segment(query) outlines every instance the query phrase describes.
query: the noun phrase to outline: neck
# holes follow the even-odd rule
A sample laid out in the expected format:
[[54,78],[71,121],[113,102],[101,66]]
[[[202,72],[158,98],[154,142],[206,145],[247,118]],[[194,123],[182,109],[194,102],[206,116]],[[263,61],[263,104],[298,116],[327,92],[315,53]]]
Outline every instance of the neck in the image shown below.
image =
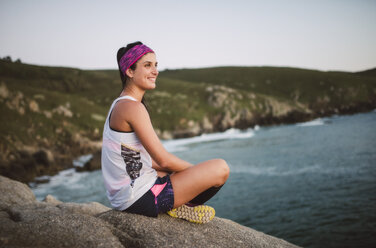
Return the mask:
[[137,88],[135,87],[125,87],[121,93],[120,96],[124,96],[127,95],[132,97],[136,99],[136,100],[141,102],[142,99],[145,93],[145,91]]

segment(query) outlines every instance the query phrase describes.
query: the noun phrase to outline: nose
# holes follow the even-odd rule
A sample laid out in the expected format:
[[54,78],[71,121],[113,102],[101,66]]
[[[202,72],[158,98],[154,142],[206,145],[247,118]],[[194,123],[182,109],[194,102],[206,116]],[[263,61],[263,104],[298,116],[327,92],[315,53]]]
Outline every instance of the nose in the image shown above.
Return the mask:
[[156,66],[154,66],[152,70],[152,72],[154,75],[158,75],[159,74],[158,70]]

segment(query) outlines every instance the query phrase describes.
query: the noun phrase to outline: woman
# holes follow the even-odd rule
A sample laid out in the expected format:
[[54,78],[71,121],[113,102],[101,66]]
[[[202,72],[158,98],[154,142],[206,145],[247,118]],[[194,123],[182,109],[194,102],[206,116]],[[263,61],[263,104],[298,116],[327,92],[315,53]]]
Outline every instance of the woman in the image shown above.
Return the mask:
[[213,208],[201,205],[212,197],[226,181],[229,175],[229,168],[225,161],[221,159],[211,160],[194,165],[182,160],[165,150],[154,130],[147,110],[144,104],[144,93],[155,88],[158,74],[156,56],[154,51],[140,42],[135,42],[119,49],[117,55],[120,74],[123,85],[123,89],[119,97],[113,102],[106,120],[103,133],[102,160],[102,171],[108,198],[114,208],[123,211],[156,217],[158,213],[167,212],[170,216],[182,218],[195,223],[206,223],[214,217],[215,213]]

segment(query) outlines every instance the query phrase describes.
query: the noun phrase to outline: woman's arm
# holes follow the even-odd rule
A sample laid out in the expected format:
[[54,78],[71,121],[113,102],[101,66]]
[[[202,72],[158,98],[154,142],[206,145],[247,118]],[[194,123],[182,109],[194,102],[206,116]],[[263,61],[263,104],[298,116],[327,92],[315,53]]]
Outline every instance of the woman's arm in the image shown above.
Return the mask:
[[152,162],[152,168],[153,168],[158,171],[169,172],[171,172],[166,169],[160,166],[155,162],[153,158],[151,158]]
[[121,109],[118,113],[122,115],[122,119],[129,125],[130,125],[140,140],[143,145],[150,155],[155,162],[155,166],[159,166],[162,170],[174,172],[175,171],[181,171],[192,166],[193,165],[179,158],[168,152],[163,146],[159,139],[154,130],[148,113],[144,105],[140,102],[125,101],[117,103]]

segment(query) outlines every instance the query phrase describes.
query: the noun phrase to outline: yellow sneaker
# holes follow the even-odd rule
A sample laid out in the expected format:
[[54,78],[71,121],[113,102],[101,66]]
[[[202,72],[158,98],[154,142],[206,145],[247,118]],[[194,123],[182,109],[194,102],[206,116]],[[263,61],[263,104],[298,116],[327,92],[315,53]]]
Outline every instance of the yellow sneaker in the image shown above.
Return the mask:
[[191,222],[196,223],[202,224],[207,223],[213,219],[215,215],[215,211],[212,207],[204,205],[200,205],[192,207],[190,207],[186,205],[182,205],[182,206],[173,209],[167,212],[167,214],[173,217],[178,218],[184,219]]

